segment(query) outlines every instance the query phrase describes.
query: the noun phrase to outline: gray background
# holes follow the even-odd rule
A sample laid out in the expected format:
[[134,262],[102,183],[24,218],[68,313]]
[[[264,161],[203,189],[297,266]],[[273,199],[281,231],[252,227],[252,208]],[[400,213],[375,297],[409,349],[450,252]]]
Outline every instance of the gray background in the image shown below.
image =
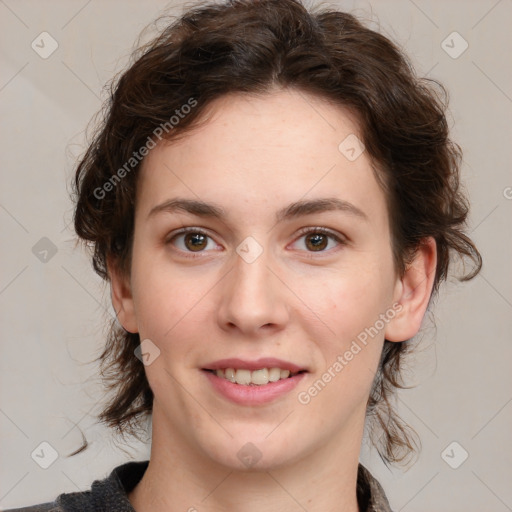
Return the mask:
[[[158,1],[30,1],[0,0],[1,62],[0,66],[1,152],[0,218],[2,233],[2,258],[0,268],[1,383],[0,408],[0,507],[7,508],[49,501],[60,493],[87,490],[94,479],[105,477],[120,462],[149,458],[149,444],[134,443],[133,450],[124,452],[114,445],[111,432],[95,424],[93,413],[99,411],[103,393],[96,366],[88,363],[101,352],[105,321],[112,313],[108,293],[92,270],[85,254],[74,246],[68,185],[76,158],[84,151],[85,128],[105,97],[101,87],[124,66],[140,31],[170,4]],[[511,0],[454,1],[388,0],[330,2],[363,17],[406,49],[420,74],[441,80],[451,93],[451,133],[464,150],[463,176],[472,204],[469,230],[484,256],[484,272],[470,283],[460,284],[452,277],[444,287],[433,314],[437,328],[429,319],[425,321],[419,353],[410,370],[410,383],[418,387],[399,393],[399,411],[421,437],[423,449],[417,461],[408,470],[388,469],[364,442],[361,459],[384,486],[394,512],[512,510],[511,465],[512,376],[511,371],[512,281],[511,277],[512,229],[511,127],[512,93],[510,64],[512,7]],[[30,456],[45,440],[61,455],[47,470],[40,467]],[[44,60],[30,45],[45,30],[59,43],[56,51]],[[79,456],[64,458],[81,444],[80,428],[86,434],[91,446]],[[458,35],[446,38],[455,30],[470,46],[454,59],[464,46]],[[470,455],[456,470],[449,466],[461,462],[464,449]],[[179,14],[183,5],[173,1],[170,11]],[[45,51],[52,47],[46,38]]]

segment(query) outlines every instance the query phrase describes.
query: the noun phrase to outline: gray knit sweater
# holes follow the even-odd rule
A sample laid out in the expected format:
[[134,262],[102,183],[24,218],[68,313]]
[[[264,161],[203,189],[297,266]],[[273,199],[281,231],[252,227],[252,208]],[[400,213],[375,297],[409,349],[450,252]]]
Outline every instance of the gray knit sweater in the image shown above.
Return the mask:
[[[95,480],[89,491],[60,494],[54,501],[23,508],[11,509],[4,512],[136,512],[128,499],[127,495],[137,484],[141,479],[150,461],[140,461],[138,462],[128,462],[113,469],[109,476],[102,480]],[[388,501],[380,484],[363,465],[359,463],[357,486],[357,496],[360,512],[392,512]]]

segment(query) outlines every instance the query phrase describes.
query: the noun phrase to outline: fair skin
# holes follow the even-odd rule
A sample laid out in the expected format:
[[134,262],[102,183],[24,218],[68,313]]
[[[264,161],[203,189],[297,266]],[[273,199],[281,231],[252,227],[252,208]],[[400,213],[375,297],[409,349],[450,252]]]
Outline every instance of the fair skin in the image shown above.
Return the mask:
[[[375,178],[367,151],[351,162],[337,148],[348,135],[360,133],[350,112],[298,91],[276,91],[262,97],[231,95],[214,102],[210,121],[180,140],[156,146],[145,159],[138,182],[132,264],[129,276],[122,276],[111,263],[112,300],[123,328],[151,341],[161,352],[144,370],[154,394],[152,443],[149,467],[129,498],[136,512],[227,511],[295,510],[357,512],[356,482],[366,405],[385,339],[398,342],[411,338],[420,328],[432,288],[436,260],[434,240],[428,239],[402,277],[395,273],[385,197]],[[294,363],[307,370],[294,389],[266,403],[248,406],[236,403],[217,392],[204,368],[212,361],[234,357],[250,361],[270,356]],[[376,324],[378,317],[393,309],[393,304],[402,306],[385,325],[306,405],[298,400],[350,347],[359,333]],[[322,211],[276,220],[276,212],[296,201],[335,197],[353,206],[342,210]],[[156,206],[177,197],[217,204],[226,212],[223,219],[183,211],[148,213]],[[246,237],[253,237],[264,251],[250,264],[235,251]],[[251,442],[259,454],[249,466],[238,455]],[[197,240],[193,234],[173,236],[183,227],[201,228],[209,237]],[[314,231],[317,226],[326,228],[345,243]],[[299,232],[303,228],[312,228],[309,235]]]

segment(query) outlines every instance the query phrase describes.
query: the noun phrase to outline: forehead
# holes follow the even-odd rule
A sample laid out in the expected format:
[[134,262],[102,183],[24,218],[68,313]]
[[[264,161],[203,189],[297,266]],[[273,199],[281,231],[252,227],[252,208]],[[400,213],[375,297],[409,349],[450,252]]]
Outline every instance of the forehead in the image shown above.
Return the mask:
[[[208,154],[215,154],[216,158],[232,159],[234,168],[243,166],[242,154],[248,159],[268,160],[272,162],[302,162],[302,165],[295,165],[297,169],[308,165],[322,153],[326,157],[331,156],[335,162],[340,155],[339,143],[348,135],[357,136],[362,138],[355,113],[348,108],[330,103],[326,100],[295,89],[279,90],[261,95],[234,93],[226,95],[210,103],[201,116],[201,126],[177,140],[163,141],[153,153],[159,153],[171,144],[174,158],[177,162],[184,157],[189,161],[201,159]],[[188,150],[192,148],[196,150],[192,153]]]
[[238,214],[252,215],[262,213],[256,208],[264,208],[271,215],[284,206],[299,199],[332,196],[351,202],[369,214],[386,220],[385,197],[375,178],[370,159],[365,150],[357,157],[363,147],[359,145],[362,138],[355,115],[349,110],[332,104],[320,98],[295,90],[281,90],[260,96],[233,93],[214,101],[203,116],[202,125],[178,140],[159,143],[144,160],[139,179],[137,195],[138,214],[146,216],[155,205],[175,196],[186,197],[223,204],[229,214],[230,206]]

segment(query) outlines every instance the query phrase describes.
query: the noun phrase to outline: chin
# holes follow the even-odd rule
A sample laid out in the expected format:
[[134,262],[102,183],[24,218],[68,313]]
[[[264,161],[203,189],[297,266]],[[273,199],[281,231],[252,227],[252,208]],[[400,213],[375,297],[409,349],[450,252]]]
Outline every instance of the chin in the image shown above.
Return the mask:
[[214,446],[205,447],[205,451],[213,461],[231,470],[246,472],[272,470],[292,464],[302,457],[296,442],[288,444],[285,439],[276,435],[274,440],[264,439],[268,435],[268,431],[265,435],[241,435],[229,438],[224,443],[216,442]]

